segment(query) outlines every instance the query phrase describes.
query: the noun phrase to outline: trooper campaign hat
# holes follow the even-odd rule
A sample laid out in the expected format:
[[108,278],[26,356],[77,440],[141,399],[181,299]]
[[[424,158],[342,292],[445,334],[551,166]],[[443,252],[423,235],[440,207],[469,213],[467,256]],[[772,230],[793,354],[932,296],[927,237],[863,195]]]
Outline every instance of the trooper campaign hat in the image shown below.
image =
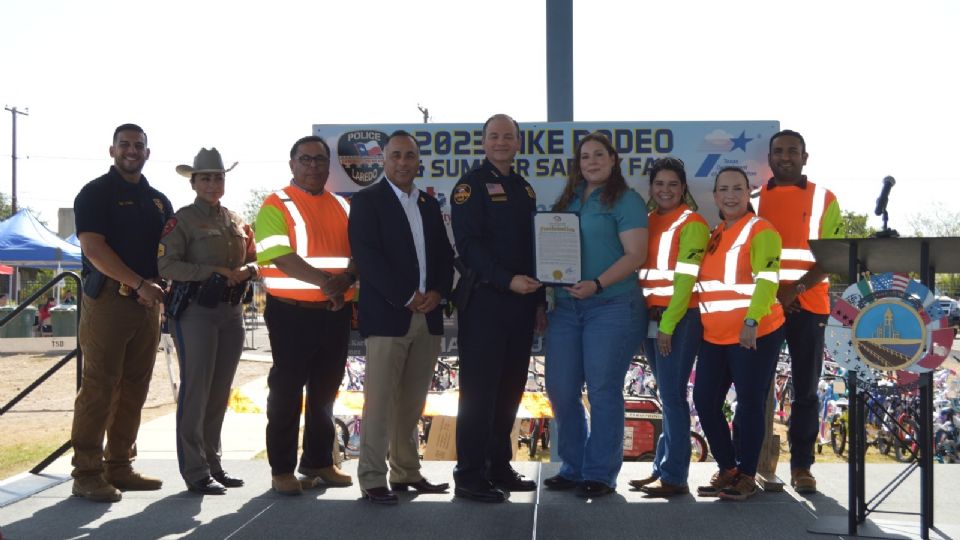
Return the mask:
[[177,165],[176,172],[181,175],[189,178],[194,174],[219,172],[223,173],[228,172],[236,166],[239,162],[234,162],[229,169],[225,168],[219,151],[215,147],[208,150],[202,147],[193,161],[193,166],[185,165]]

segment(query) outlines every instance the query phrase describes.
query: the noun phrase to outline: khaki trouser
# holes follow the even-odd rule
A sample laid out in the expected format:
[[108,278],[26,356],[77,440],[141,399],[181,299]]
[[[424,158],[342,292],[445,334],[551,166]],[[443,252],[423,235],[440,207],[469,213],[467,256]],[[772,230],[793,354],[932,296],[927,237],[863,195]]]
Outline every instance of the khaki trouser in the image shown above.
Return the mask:
[[[159,343],[160,306],[147,307],[140,305],[135,299],[118,295],[119,282],[107,278],[97,299],[83,294],[79,334],[79,340],[84,362],[81,389],[76,398],[71,438],[74,450],[72,477],[92,476],[102,473],[105,465],[109,470],[121,470],[129,467],[136,454],[135,444],[143,407],[148,391]],[[104,434],[108,439],[104,451]]]
[[366,340],[366,369],[364,383],[365,400],[363,409],[358,476],[360,487],[364,489],[387,486],[386,456],[389,448],[390,482],[416,482],[420,480],[419,443],[416,429],[418,420],[421,415],[440,349],[440,336],[429,334],[424,314],[414,314],[407,335],[402,337],[369,336]]

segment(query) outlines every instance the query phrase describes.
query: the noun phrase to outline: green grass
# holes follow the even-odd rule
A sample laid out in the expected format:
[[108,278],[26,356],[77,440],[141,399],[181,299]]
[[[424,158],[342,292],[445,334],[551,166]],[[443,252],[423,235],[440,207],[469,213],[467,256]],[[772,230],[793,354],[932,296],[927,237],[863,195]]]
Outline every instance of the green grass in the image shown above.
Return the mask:
[[30,470],[66,442],[59,437],[26,443],[8,444],[0,444],[0,479],[4,479]]

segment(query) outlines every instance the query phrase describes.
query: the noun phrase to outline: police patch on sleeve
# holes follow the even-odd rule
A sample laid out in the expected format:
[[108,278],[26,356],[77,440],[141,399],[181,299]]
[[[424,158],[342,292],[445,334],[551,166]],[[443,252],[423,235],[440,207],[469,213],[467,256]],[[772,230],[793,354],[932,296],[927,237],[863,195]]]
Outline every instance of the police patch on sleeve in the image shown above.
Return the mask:
[[471,189],[469,184],[460,184],[455,187],[453,193],[452,198],[455,204],[459,205],[464,203],[470,198],[471,194]]
[[527,185],[525,189],[528,195],[531,199],[536,199],[536,195],[535,192],[531,186]]
[[176,227],[177,221],[176,217],[171,217],[165,224],[161,234],[161,238],[164,237],[172,231]]

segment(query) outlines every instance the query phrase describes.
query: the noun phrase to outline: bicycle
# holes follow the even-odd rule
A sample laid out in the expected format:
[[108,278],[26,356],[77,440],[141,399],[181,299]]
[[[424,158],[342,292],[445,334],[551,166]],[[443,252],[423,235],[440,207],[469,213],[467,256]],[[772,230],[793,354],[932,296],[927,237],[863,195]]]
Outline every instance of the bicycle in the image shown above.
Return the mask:
[[[544,450],[549,449],[550,433],[549,418],[529,418],[521,421],[521,431],[517,443],[519,449],[524,445],[528,445],[528,456],[532,459],[536,458],[538,444]],[[543,361],[534,356],[531,360],[532,367],[528,369],[527,391],[545,392],[544,373]]]

